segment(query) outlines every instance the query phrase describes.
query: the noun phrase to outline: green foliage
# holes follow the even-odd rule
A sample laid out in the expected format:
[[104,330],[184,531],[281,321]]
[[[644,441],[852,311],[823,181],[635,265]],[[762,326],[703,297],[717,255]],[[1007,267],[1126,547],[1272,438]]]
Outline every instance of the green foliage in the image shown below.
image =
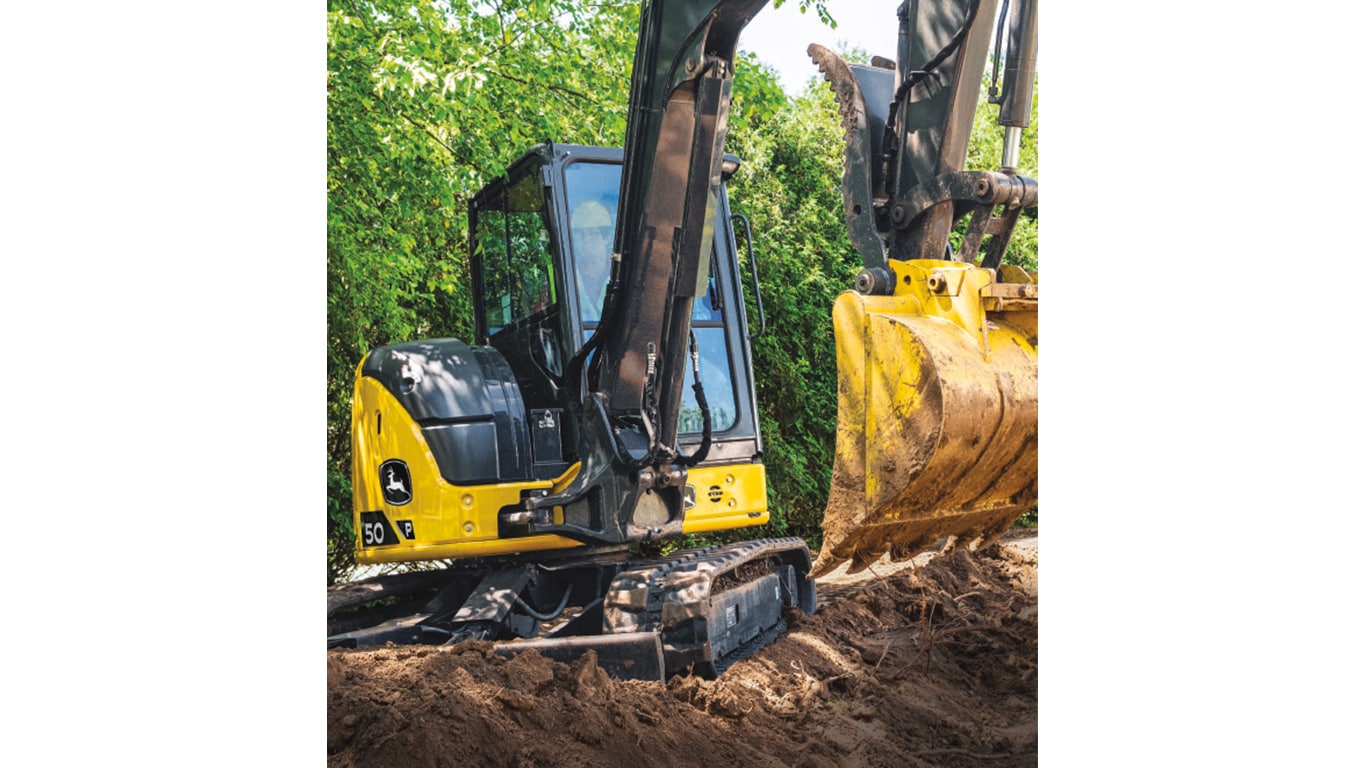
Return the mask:
[[[832,29],[837,28],[837,23],[826,7],[825,3],[821,0],[800,0],[799,5],[800,12],[804,14],[809,8],[813,8],[821,21]],[[786,0],[773,0],[772,7],[776,9],[784,5]]]
[[745,160],[730,186],[732,206],[749,217],[755,233],[756,251],[769,331],[754,342],[756,385],[770,490],[769,501],[774,534],[798,535],[814,543],[818,540],[833,460],[833,436],[837,402],[834,338],[830,312],[835,296],[850,286],[862,264],[849,244],[844,222],[841,186],[843,145],[837,110],[828,90],[822,86],[765,117],[736,126],[728,138],[728,148]]
[[327,515],[329,532],[327,561],[328,569],[328,583],[330,584],[345,576],[354,564],[352,545],[355,535],[353,524],[351,500],[351,483],[349,473],[329,462],[327,477]]
[[[730,136],[750,130],[753,124],[766,124],[787,105],[788,99],[780,85],[776,71],[771,66],[760,61],[757,55],[749,52],[742,52],[737,56],[736,73],[732,88],[732,102],[729,118]],[[728,138],[728,152],[733,141]]]
[[349,437],[352,376],[365,351],[384,344],[435,336],[471,337],[473,312],[468,280],[466,199],[535,142],[549,140],[620,146],[624,139],[626,101],[639,9],[636,2],[603,2],[587,6],[571,0],[504,0],[496,5],[473,0],[410,3],[397,0],[330,0],[328,8],[327,141],[327,227],[328,333],[327,410],[329,574],[344,572],[351,564]]

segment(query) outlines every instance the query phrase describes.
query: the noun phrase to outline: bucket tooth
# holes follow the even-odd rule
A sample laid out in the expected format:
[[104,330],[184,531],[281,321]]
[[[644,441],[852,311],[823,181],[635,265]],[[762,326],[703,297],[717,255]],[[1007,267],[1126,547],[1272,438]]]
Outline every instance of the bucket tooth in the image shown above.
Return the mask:
[[883,175],[883,136],[888,118],[888,108],[894,89],[894,73],[882,68],[850,64],[837,54],[813,42],[806,51],[828,82],[837,104],[845,134],[842,183],[846,224],[851,243],[860,254],[865,266],[885,264],[885,248],[877,227],[875,210],[887,200]]

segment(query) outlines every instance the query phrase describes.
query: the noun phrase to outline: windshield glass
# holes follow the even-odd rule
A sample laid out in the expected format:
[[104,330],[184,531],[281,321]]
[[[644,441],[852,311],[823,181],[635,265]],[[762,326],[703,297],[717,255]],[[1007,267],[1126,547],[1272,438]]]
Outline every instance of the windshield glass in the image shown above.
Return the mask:
[[[565,166],[566,189],[570,214],[570,236],[576,292],[586,340],[599,321],[610,272],[610,258],[613,245],[618,208],[621,165],[581,161]],[[721,432],[733,426],[736,418],[736,400],[718,286],[716,282],[716,255],[713,251],[707,293],[694,300],[692,330],[698,342],[701,379],[711,411],[712,431]],[[702,428],[701,414],[691,384],[693,375],[688,372],[678,429],[682,433],[699,433]]]

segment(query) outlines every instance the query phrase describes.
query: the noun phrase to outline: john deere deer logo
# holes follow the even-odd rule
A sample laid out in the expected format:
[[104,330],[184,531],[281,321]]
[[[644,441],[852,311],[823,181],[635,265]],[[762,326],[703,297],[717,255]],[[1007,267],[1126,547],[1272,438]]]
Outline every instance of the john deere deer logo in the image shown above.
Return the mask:
[[400,460],[389,460],[380,465],[379,472],[381,487],[384,498],[387,503],[394,506],[404,506],[412,500],[412,487],[411,478],[406,464]]

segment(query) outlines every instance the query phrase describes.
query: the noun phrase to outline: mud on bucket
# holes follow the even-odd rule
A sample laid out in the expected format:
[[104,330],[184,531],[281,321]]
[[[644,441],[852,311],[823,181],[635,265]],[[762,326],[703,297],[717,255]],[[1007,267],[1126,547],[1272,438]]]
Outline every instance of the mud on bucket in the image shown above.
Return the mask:
[[950,535],[957,544],[988,541],[1002,533],[1037,502],[1037,285],[997,284],[991,271],[953,262],[894,262],[898,276],[897,296],[866,296],[846,291],[835,303],[834,319],[839,367],[839,396],[835,462],[823,529],[824,543],[811,575],[829,572],[845,560],[857,572],[889,552],[893,560],[905,560]]

